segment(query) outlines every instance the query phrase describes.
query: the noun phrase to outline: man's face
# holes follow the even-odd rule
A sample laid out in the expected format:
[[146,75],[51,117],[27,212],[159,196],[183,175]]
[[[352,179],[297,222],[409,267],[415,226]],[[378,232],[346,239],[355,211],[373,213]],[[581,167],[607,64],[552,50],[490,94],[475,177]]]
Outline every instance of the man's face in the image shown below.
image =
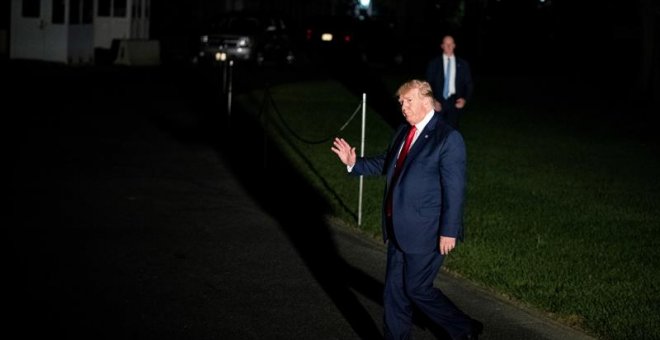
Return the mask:
[[453,38],[449,37],[445,37],[441,45],[442,50],[445,55],[451,56],[454,54],[455,44]]
[[425,104],[424,99],[420,98],[419,93],[419,89],[413,88],[399,97],[399,101],[403,115],[409,124],[414,125],[421,121],[430,110]]

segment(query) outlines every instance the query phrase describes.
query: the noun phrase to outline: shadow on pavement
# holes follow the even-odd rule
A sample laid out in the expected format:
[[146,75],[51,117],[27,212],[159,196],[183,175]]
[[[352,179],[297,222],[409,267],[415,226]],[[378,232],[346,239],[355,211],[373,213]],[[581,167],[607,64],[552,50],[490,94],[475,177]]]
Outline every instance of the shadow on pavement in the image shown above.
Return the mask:
[[[180,129],[180,124],[164,121],[158,122],[159,126],[172,132],[180,139],[200,138],[211,143],[220,154],[230,161],[229,165],[234,174],[266,213],[275,218],[316,280],[330,298],[358,336],[364,339],[373,339],[382,338],[379,326],[358,299],[356,291],[382,306],[382,283],[344,261],[339,255],[325,218],[330,211],[328,205],[310,185],[305,181],[303,177],[275,147],[270,146],[275,144],[265,139],[265,135],[258,122],[251,120],[248,114],[240,112],[240,107],[234,107],[230,120],[224,113],[218,113],[217,107],[226,107],[224,102],[216,96],[212,95],[212,102],[221,105],[198,106],[203,111],[213,110],[217,113],[207,118],[197,131],[193,129],[185,131]],[[201,101],[195,96],[202,91],[191,92],[187,89],[190,95],[189,99],[194,103]],[[250,84],[239,84],[239,91],[244,90]],[[213,88],[213,79],[205,84]],[[265,142],[269,145],[265,154]],[[291,292],[294,299],[296,292]],[[206,94],[214,92],[206,90]]]
[[[243,185],[267,213],[275,218],[312,274],[360,338],[367,339],[381,338],[380,329],[355,294],[354,289],[382,305],[382,283],[345,262],[339,255],[324,217],[330,212],[328,205],[310,185],[305,182],[304,178],[275,147],[268,147],[268,155],[264,154],[264,142],[272,146],[272,142],[263,140],[264,134],[256,122],[247,120],[247,115],[236,112],[231,121],[232,126],[219,151],[228,155],[230,166]],[[246,129],[250,130],[249,137],[241,136]],[[240,140],[241,149],[233,148],[238,143],[233,140]],[[237,126],[250,126],[244,129]]]

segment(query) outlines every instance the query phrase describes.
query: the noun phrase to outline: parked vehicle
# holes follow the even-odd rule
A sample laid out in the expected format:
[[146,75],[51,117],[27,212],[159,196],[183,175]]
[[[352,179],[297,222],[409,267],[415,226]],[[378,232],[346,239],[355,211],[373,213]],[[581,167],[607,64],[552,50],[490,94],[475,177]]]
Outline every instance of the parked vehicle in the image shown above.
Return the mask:
[[200,36],[199,46],[196,57],[192,58],[194,62],[203,62],[233,60],[240,61],[249,61],[260,65],[266,63],[278,63],[291,64],[296,60],[292,42],[284,20],[280,18],[242,14],[230,14],[217,18],[210,23],[205,33]]
[[346,59],[355,57],[357,55],[356,44],[356,20],[349,17],[318,17],[312,19],[304,26],[303,39],[305,50],[312,59],[334,59],[339,58]]
[[309,56],[314,59],[322,59],[326,61],[338,60],[347,61],[358,61],[370,63],[393,64],[399,64],[403,63],[402,45],[398,42],[393,24],[386,20],[375,18],[360,19],[346,16],[347,17],[322,17],[311,20],[304,26],[303,38],[305,49]]

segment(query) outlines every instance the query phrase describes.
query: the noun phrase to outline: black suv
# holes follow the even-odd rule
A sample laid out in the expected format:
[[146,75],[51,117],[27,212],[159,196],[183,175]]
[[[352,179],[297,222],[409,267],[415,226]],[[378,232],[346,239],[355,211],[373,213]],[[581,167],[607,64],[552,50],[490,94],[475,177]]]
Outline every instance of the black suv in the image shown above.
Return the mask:
[[244,14],[228,14],[211,21],[205,33],[200,36],[199,46],[197,55],[193,58],[193,62],[223,61],[227,60],[246,61],[251,61],[259,65],[266,63],[279,63],[292,64],[295,59],[292,43],[283,19],[279,18]]

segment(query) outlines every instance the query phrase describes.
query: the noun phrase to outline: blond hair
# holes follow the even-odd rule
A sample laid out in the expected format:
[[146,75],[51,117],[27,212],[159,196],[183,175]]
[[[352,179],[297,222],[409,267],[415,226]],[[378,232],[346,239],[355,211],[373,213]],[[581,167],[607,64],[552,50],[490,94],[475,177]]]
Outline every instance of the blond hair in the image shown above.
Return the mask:
[[429,83],[426,81],[416,79],[412,79],[404,83],[400,86],[396,92],[396,96],[399,97],[405,94],[414,89],[418,89],[418,97],[421,99],[427,99],[431,104],[434,100],[432,89]]

